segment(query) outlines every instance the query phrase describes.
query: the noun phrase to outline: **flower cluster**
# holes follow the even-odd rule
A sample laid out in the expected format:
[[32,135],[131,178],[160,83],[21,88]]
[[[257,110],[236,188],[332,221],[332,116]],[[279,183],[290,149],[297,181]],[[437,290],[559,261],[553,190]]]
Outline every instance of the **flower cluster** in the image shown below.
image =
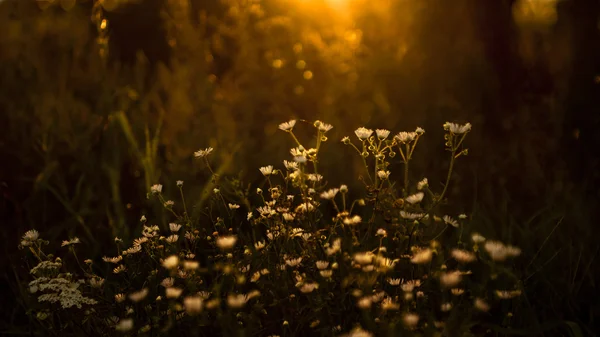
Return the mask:
[[[172,329],[182,332],[201,328],[227,335],[243,332],[282,335],[291,330],[301,335],[341,333],[347,331],[343,336],[360,336],[443,333],[451,316],[469,311],[475,313],[490,310],[498,300],[512,300],[522,294],[516,278],[500,265],[519,255],[520,249],[474,233],[465,243],[462,239],[467,216],[436,215],[449,181],[441,192],[431,191],[427,177],[415,182],[408,180],[408,166],[424,129],[392,135],[390,130],[359,128],[354,132],[360,143],[356,146],[347,136],[341,140],[358,152],[368,175],[366,197],[352,200],[348,185],[328,186],[318,167],[320,149],[332,126],[319,120],[312,124],[317,134],[315,144],[306,147],[293,132],[298,121],[292,120],[279,125],[295,142],[289,157],[280,166],[268,165],[259,169],[264,181],[262,187],[227,198],[223,186],[215,185],[199,219],[189,218],[184,200],[179,204],[165,202],[161,185],[153,185],[150,191],[171,214],[166,223],[149,224],[144,216],[142,234],[127,247],[121,247],[121,239],[116,239],[118,255],[104,256],[99,269],[94,261],[87,260],[83,272],[88,280],[76,280],[72,274],[60,272],[66,267],[61,260],[43,260],[30,271],[37,278],[29,284],[32,293],[43,292],[38,301],[59,302],[63,308],[91,306],[98,312],[111,312],[109,317],[88,316],[89,321],[110,331],[164,332]],[[471,126],[448,123],[444,126],[452,154],[452,162],[466,151],[461,146]],[[30,231],[23,236],[21,247],[32,247],[39,239],[38,232]],[[403,184],[400,191],[392,181],[396,164],[402,165]],[[197,151],[194,156],[206,161],[213,148]],[[74,255],[76,238],[63,242]],[[440,237],[445,231],[453,239],[441,241]],[[110,270],[106,276],[95,274],[100,269]],[[252,203],[246,197],[250,194],[259,201]],[[42,257],[41,251],[32,249],[36,257]],[[465,320],[465,327],[478,324]],[[177,181],[177,187],[183,190],[183,182]]]

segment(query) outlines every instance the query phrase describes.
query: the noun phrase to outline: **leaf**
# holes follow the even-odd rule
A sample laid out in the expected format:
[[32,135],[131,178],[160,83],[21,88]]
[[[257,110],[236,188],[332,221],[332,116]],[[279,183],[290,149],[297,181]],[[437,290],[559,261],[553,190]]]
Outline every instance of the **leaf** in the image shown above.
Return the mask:
[[564,321],[565,324],[569,327],[570,331],[570,335],[574,337],[582,337],[584,336],[581,329],[578,324],[572,321]]

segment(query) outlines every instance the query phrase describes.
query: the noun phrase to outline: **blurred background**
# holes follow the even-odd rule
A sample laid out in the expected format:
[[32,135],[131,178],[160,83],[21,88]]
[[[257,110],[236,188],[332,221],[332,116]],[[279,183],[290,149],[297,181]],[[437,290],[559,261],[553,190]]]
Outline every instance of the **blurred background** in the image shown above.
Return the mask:
[[[469,156],[458,162],[450,188],[448,212],[472,214],[471,229],[523,247],[523,258],[516,262],[528,294],[518,317],[514,317],[517,326],[534,326],[548,335],[567,334],[578,329],[589,335],[599,323],[600,306],[592,295],[597,282],[598,232],[600,125],[600,0],[455,0],[451,1],[409,0],[1,0],[0,5],[0,175],[1,254],[3,319],[0,330],[8,334],[26,330],[27,317],[17,296],[21,277],[18,237],[33,227],[54,244],[78,234],[92,258],[102,254],[115,236],[130,240],[138,231],[140,214],[157,214],[145,196],[151,184],[162,183],[166,194],[175,197],[175,180],[185,180],[187,200],[198,200],[209,176],[193,158],[194,150],[214,146],[214,167],[220,174],[233,176],[252,186],[260,182],[259,166],[281,163],[294,143],[276,125],[290,119],[322,120],[335,125],[323,150],[322,169],[331,185],[345,183],[359,189],[360,159],[339,141],[360,126],[391,129],[394,133],[423,127],[427,132],[417,151],[411,181],[427,177],[434,188],[442,185],[450,159],[444,151],[442,124],[447,121],[473,123],[473,131],[468,137]],[[310,128],[299,125],[298,132],[307,142],[311,140]]]

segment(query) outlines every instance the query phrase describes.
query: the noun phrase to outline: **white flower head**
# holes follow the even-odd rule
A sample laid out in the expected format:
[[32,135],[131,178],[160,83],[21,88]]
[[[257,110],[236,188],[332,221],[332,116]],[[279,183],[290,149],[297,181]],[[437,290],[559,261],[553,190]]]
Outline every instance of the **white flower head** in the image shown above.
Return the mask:
[[411,258],[411,262],[415,264],[423,264],[427,263],[432,260],[432,255],[433,251],[429,248],[424,248],[415,253],[413,257]]
[[26,232],[22,237],[24,241],[28,241],[31,242],[36,241],[39,237],[39,233],[37,230],[33,229]]
[[327,191],[322,192],[320,196],[321,196],[322,199],[329,200],[333,199],[339,191],[339,189],[338,188],[334,188]]
[[72,245],[80,243],[80,242],[79,238],[75,237],[71,239],[67,241],[68,240],[63,241],[61,245],[61,247],[69,246]]
[[274,174],[273,166],[271,165],[267,165],[269,166],[262,167],[259,169],[260,171],[265,177],[270,175]]
[[445,215],[444,214],[443,219],[445,223],[454,227],[457,228],[459,227],[459,225],[458,221],[457,221],[451,217],[447,215]]
[[183,290],[184,289],[173,287],[169,287],[165,289],[165,294],[167,298],[177,298],[182,294]]
[[169,223],[169,225],[170,231],[174,233],[179,231],[181,227],[181,225],[176,223]]
[[235,244],[237,240],[237,237],[232,235],[233,236],[222,236],[218,238],[217,237],[216,243],[218,247],[224,250],[231,249]]
[[451,253],[452,257],[459,262],[463,263],[467,263],[472,262],[476,260],[476,255],[471,252],[465,250],[457,249],[453,249]]
[[390,132],[389,130],[385,129],[376,129],[376,134],[379,139],[383,140],[385,139],[389,136]]
[[177,267],[179,263],[179,259],[177,255],[171,255],[163,261],[162,265],[167,269],[173,269]]
[[148,288],[143,288],[143,289],[137,292],[131,293],[129,296],[130,300],[134,302],[139,302],[143,300],[147,296],[149,292]]
[[372,135],[373,131],[373,130],[362,127],[361,127],[355,130],[355,132],[356,136],[361,140],[365,140],[369,138]]
[[188,315],[195,315],[201,312],[202,311],[204,299],[200,296],[187,296],[189,297],[185,297],[183,302],[185,310]]
[[162,191],[162,185],[160,184],[156,184],[152,186],[151,187],[151,193],[154,194],[160,194]]
[[417,193],[409,196],[405,199],[407,203],[414,204],[421,202],[424,196],[424,194],[423,192],[419,192]]
[[185,181],[179,180],[177,180],[176,183],[177,187],[182,187],[184,182]]
[[194,156],[197,158],[203,158],[207,156],[212,153],[213,149],[212,147],[208,147],[208,148],[202,150],[202,149],[195,152],[194,151]]
[[411,313],[405,313],[402,319],[405,326],[409,328],[415,328],[419,321],[419,317],[417,314]]
[[445,130],[451,132],[449,133],[458,134],[463,134],[469,132],[473,126],[469,123],[465,123],[467,124],[461,125],[456,123],[446,122],[443,126]]
[[395,136],[394,137],[395,140],[401,143],[409,143],[411,142],[418,136],[416,132],[408,132],[402,131],[404,132],[400,132]]
[[419,191],[428,186],[428,180],[427,178],[423,178],[422,180],[417,183],[417,190],[419,190]]
[[287,132],[291,132],[296,123],[296,120],[290,120],[290,121],[279,124],[279,129],[280,129]]
[[330,124],[324,123],[318,120],[314,122],[314,126],[320,131],[324,133],[325,133],[331,130],[334,127]]
[[377,173],[378,177],[382,180],[387,180],[389,178],[390,172],[391,171],[385,170],[379,170]]
[[134,322],[132,318],[126,318],[119,320],[119,321],[114,328],[118,331],[125,332],[130,331],[133,327]]

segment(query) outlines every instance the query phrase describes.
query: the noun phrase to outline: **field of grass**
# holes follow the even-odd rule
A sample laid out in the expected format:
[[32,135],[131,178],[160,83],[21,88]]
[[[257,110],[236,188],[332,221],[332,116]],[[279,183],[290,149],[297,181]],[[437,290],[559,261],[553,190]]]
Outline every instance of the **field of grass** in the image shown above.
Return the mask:
[[460,1],[448,6],[431,1],[376,1],[369,7],[359,1],[349,8],[318,1],[58,1],[0,0],[0,149],[0,216],[2,223],[0,335],[73,336],[154,335],[233,336],[595,336],[599,324],[597,227],[600,178],[597,157],[600,95],[596,74],[600,52],[586,42],[600,37],[597,29],[587,29],[600,15],[600,9],[568,0],[540,10],[549,23],[525,10],[520,0],[501,5]]

